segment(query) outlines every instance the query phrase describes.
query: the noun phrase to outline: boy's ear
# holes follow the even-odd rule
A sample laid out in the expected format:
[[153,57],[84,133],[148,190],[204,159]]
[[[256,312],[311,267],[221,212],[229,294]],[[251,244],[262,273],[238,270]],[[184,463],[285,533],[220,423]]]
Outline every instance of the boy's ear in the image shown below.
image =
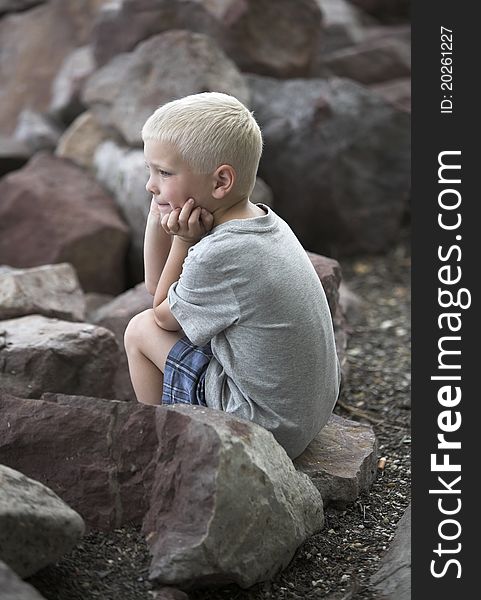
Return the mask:
[[224,198],[232,189],[236,178],[236,174],[234,169],[231,165],[223,164],[217,168],[213,175],[214,181],[214,185],[212,193],[213,197],[220,199]]

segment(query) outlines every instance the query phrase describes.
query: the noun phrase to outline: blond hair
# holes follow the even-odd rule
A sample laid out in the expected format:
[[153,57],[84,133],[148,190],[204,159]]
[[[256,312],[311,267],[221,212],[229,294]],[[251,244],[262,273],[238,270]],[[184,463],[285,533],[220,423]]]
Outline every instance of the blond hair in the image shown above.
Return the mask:
[[167,103],[159,107],[147,120],[142,129],[142,141],[155,140],[171,144],[195,173],[208,174],[214,172],[217,167],[223,164],[230,164],[236,172],[235,190],[238,195],[250,195],[254,186],[263,144],[261,131],[251,112],[235,97],[223,93],[213,92],[205,92],[187,96]]

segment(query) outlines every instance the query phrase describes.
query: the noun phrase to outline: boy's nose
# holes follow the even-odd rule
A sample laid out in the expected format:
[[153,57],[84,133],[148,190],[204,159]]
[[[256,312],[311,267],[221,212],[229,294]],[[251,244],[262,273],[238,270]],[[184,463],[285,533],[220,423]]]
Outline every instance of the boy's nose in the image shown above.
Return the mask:
[[146,191],[152,194],[154,194],[158,195],[158,191],[157,187],[153,184],[150,178],[149,179],[146,184]]

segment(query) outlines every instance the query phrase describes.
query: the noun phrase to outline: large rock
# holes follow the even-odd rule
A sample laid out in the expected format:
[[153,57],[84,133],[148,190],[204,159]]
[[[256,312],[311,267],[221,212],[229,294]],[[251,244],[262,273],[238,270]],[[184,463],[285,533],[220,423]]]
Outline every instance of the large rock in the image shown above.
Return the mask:
[[244,588],[270,578],[289,563],[299,545],[308,537],[323,527],[322,498],[307,476],[296,472],[291,461],[269,431],[253,423],[235,418],[223,412],[202,407],[178,405],[174,407],[158,407],[156,413],[157,432],[159,440],[155,478],[150,507],[143,526],[153,557],[150,569],[150,578],[161,584],[189,587],[235,583]]
[[216,41],[241,70],[283,77],[306,75],[322,30],[322,15],[316,0],[275,0],[226,0],[222,2],[207,0],[126,0],[105,7],[93,30],[93,41],[95,56],[99,65],[103,65],[119,53],[132,50],[138,43],[154,35],[168,30],[183,29],[208,35]]
[[361,252],[381,252],[397,239],[406,207],[410,183],[410,118],[404,111],[398,111],[384,101],[382,97],[357,83],[343,79],[293,79],[285,82],[250,74],[248,80],[252,95],[252,107],[264,133],[265,148],[258,173],[273,190],[277,212],[289,223],[305,248],[335,257]]
[[98,146],[93,157],[93,167],[97,180],[103,184],[114,196],[124,219],[128,223],[131,234],[131,242],[128,253],[128,280],[133,284],[138,283],[144,279],[143,246],[146,223],[150,205],[151,195],[146,190],[146,184],[148,176],[145,167],[145,158],[142,150],[121,146],[110,140],[106,140]]
[[[0,73],[1,77],[0,96],[0,132],[8,135],[14,131],[18,116],[25,107],[40,113],[48,110],[51,99],[51,86],[66,56],[76,48],[85,44],[89,36],[91,27],[100,5],[109,0],[50,0],[42,4],[16,14],[8,14],[0,20]],[[24,1],[25,8],[29,5]]]
[[398,523],[394,537],[387,551],[381,560],[381,565],[377,572],[372,576],[370,582],[373,589],[383,600],[411,600],[411,506],[410,504]]
[[411,78],[400,78],[377,84],[371,85],[370,89],[382,96],[385,100],[397,109],[410,113],[411,111]]
[[323,16],[322,21],[323,26],[313,63],[316,64],[319,59],[327,53],[331,52],[350,45],[360,42],[363,38],[366,21],[366,15],[346,0],[316,0],[321,10]]
[[119,400],[127,400],[136,401],[136,396],[132,386],[124,344],[124,334],[129,321],[137,314],[149,308],[152,308],[153,298],[147,291],[143,282],[107,303],[102,305],[98,310],[91,312],[90,321],[95,324],[108,329],[114,333],[120,349],[120,355],[117,367],[114,384],[115,392],[115,398]]
[[49,109],[49,114],[65,123],[70,123],[85,110],[80,100],[80,92],[86,80],[94,71],[96,66],[93,54],[92,46],[87,45],[80,48],[77,48],[66,57],[52,84],[52,94]]
[[28,269],[10,269],[0,273],[0,320],[35,314],[67,320],[76,321],[85,321],[85,300],[74,269],[70,264],[64,263],[55,265],[49,265]]
[[109,398],[114,396],[113,386],[119,351],[114,335],[106,329],[86,323],[75,323],[34,315],[1,321],[0,328],[0,392],[6,392],[26,398],[38,398],[45,392],[53,392],[95,396]]
[[0,461],[46,484],[82,515],[89,529],[111,530],[127,523],[140,524],[147,510],[152,481],[154,464],[152,460],[157,446],[154,415],[155,407],[140,404],[93,398],[46,394],[43,400],[31,400],[0,394]]
[[33,154],[42,150],[52,151],[56,146],[61,136],[61,130],[55,122],[46,115],[25,108],[20,114],[18,118],[17,126],[13,134],[13,137],[26,145]]
[[94,164],[94,158],[96,149],[108,138],[109,134],[101,125],[90,111],[85,111],[76,118],[65,131],[62,135],[55,150],[55,154],[60,157],[69,159],[80,167],[87,169],[92,169]]
[[332,318],[335,317],[338,311],[339,301],[339,288],[342,278],[342,273],[340,265],[337,260],[308,251],[306,252],[322,284],[328,303]]
[[362,492],[367,492],[374,480],[377,470],[377,440],[371,426],[343,418],[333,414],[326,425],[309,445],[300,457],[294,460],[295,467],[300,471],[308,475],[321,493],[325,505],[332,504],[340,508],[344,508],[357,499]]
[[316,77],[328,78],[334,76],[343,77],[357,81],[366,85],[385,82],[394,79],[410,77],[411,71],[411,62],[410,41],[403,31],[396,35],[397,31],[390,34],[388,33],[379,37],[370,37],[360,43],[325,54],[322,58],[318,67],[311,73]]
[[133,52],[120,54],[90,77],[84,89],[83,100],[105,126],[111,126],[120,132],[129,145],[141,146],[141,129],[146,120],[158,106],[168,101],[190,94],[206,91],[218,91],[233,95],[248,105],[249,96],[247,87],[242,76],[234,64],[223,52],[211,38],[203,34],[180,30],[173,30],[153,37],[138,45]]
[[232,0],[227,9],[222,8],[220,18],[222,25],[218,38],[221,46],[239,67],[243,71],[283,78],[307,76],[322,29],[322,14],[316,0],[298,0],[294,3],[290,0]]
[[21,577],[27,577],[59,559],[73,548],[84,533],[85,527],[82,518],[49,488],[17,471],[0,464],[0,558]]
[[6,176],[0,182],[0,262],[15,267],[28,267],[61,262],[71,263],[75,269],[84,290],[115,294],[123,291],[125,277],[124,264],[128,243],[128,228],[121,219],[114,201],[93,177],[68,161],[40,152],[24,168]]
[[1,600],[45,600],[45,598],[39,594],[36,589],[24,581],[2,561],[0,559],[0,580]]

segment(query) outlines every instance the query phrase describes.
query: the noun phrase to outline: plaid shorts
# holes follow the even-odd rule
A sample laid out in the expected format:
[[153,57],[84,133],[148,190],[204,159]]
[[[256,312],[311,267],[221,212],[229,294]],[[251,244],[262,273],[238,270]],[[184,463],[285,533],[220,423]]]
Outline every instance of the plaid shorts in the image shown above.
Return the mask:
[[162,404],[173,404],[180,403],[206,406],[205,395],[205,376],[207,368],[212,356],[210,341],[204,346],[196,346],[185,336],[176,342],[169,352],[165,363]]

